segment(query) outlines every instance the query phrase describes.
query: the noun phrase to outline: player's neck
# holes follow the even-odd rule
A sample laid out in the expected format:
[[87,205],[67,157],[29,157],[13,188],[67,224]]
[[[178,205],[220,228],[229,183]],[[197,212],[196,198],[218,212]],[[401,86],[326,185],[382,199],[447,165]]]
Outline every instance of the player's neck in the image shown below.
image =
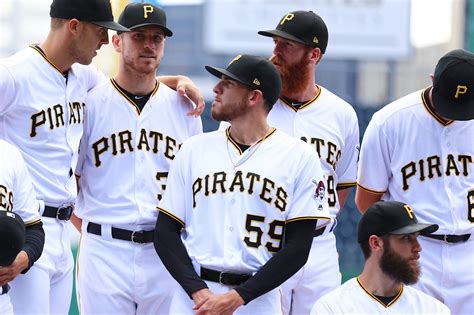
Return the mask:
[[270,127],[265,119],[256,120],[244,119],[234,119],[231,123],[230,133],[233,139],[239,143],[242,144],[251,146],[267,135],[270,129]]
[[401,282],[393,279],[384,273],[377,265],[366,262],[365,266],[363,271],[359,277],[358,276],[359,280],[366,290],[368,290],[371,294],[381,296],[387,297],[396,295],[400,290]]
[[155,88],[157,79],[155,74],[153,73],[148,74],[144,75],[139,75],[129,71],[124,71],[121,68],[114,79],[122,88],[131,93],[135,95],[145,95],[151,92]]
[[61,33],[57,32],[50,32],[44,42],[39,45],[39,46],[49,61],[53,64],[63,73],[67,72],[75,62],[74,57],[70,55],[67,49],[67,45],[63,44],[68,40],[63,38]]
[[320,88],[316,84],[314,80],[311,81],[311,82],[307,84],[305,89],[303,91],[299,91],[287,90],[283,89],[281,95],[283,98],[296,102],[305,102],[310,100],[314,98],[319,92]]

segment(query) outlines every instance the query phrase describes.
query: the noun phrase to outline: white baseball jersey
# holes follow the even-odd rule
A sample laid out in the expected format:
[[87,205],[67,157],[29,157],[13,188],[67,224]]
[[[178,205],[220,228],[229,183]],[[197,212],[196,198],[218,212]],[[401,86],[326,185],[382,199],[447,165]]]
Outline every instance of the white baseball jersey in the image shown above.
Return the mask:
[[84,134],[81,142],[79,162],[75,173],[80,176],[80,190],[75,212],[77,216],[85,220],[101,224],[150,224],[153,228],[157,217],[156,207],[165,189],[169,167],[184,140],[191,136],[202,132],[202,124],[200,119],[185,115],[192,106],[191,102],[182,97],[163,83],[159,83],[141,112],[116,86],[115,81],[111,80],[103,83],[91,92],[86,101],[86,121],[84,125]]
[[38,198],[51,206],[58,206],[75,202],[76,192],[75,179],[71,172],[75,167],[77,159],[77,150],[82,133],[83,113],[84,101],[88,91],[103,77],[93,66],[73,65],[66,78],[46,57],[40,50],[31,46],[0,62],[0,131],[0,137],[16,145],[21,151],[28,167]]
[[383,194],[383,200],[394,200],[408,203],[413,207],[420,221],[439,224],[438,234],[461,234],[474,233],[474,152],[474,120],[445,122],[427,106],[421,91],[416,91],[386,106],[374,114],[366,130],[361,149],[358,182],[362,189]]
[[354,109],[346,102],[320,85],[320,92],[311,100],[297,108],[280,98],[274,105],[268,116],[269,124],[297,138],[301,139],[311,145],[319,155],[323,171],[327,179],[326,185],[331,216],[335,218],[339,210],[339,203],[335,187],[345,187],[356,186],[357,164],[359,149],[359,130],[357,116]]
[[428,294],[437,298],[443,302],[456,314],[470,313],[474,308],[474,271],[471,263],[474,259],[474,181],[473,171],[474,143],[472,135],[474,134],[474,120],[466,121],[446,121],[433,112],[428,105],[423,91],[416,91],[386,106],[374,114],[365,133],[362,143],[358,176],[358,184],[361,189],[382,194],[384,200],[395,200],[411,204],[420,222],[436,223],[440,227],[436,234],[471,234],[470,241],[451,244],[422,237],[418,238],[423,248],[420,263],[423,271],[420,280],[415,286]]
[[[353,108],[343,100],[320,85],[320,89],[318,95],[298,108],[293,106],[282,99],[278,100],[269,114],[268,121],[272,125],[299,139],[303,140],[312,146],[319,156],[322,168],[327,181],[326,185],[328,196],[328,201],[331,217],[335,218],[340,208],[336,187],[344,188],[354,186],[356,181],[357,165],[359,146],[359,130],[357,117]],[[308,314],[315,301],[324,294],[339,286],[341,281],[335,235],[331,233],[332,229],[326,228],[323,235],[314,238],[311,251],[307,262],[304,267],[282,285],[283,293],[282,297],[284,314]]]
[[[202,132],[201,119],[185,115],[192,106],[191,102],[160,82],[141,111],[129,97],[119,88],[113,79],[92,90],[86,100],[84,134],[81,142],[78,165],[76,172],[80,177],[80,190],[75,212],[77,216],[83,219],[83,232],[78,259],[77,285],[80,310],[85,313],[168,314],[171,297],[178,285],[168,272],[157,255],[152,242],[139,245],[127,241],[110,238],[111,227],[137,231],[154,229],[158,213],[156,207],[165,189],[168,170],[183,141],[189,137]],[[88,221],[102,225],[101,236],[86,232]],[[114,261],[114,271],[106,273],[96,267]]]
[[387,306],[361,284],[358,278],[352,278],[336,289],[319,299],[314,306],[311,312],[312,315],[327,314],[351,314],[355,315],[366,314],[410,314],[441,315],[451,314],[450,310],[442,303],[430,296],[414,288],[402,285],[395,298]]
[[[37,46],[24,49],[12,56],[0,61],[0,138],[16,145],[21,152],[27,166],[42,212],[44,204],[57,207],[73,203],[76,197],[76,183],[73,174],[77,159],[77,152],[83,126],[83,105],[87,93],[104,76],[93,67],[74,64],[68,72],[67,79]],[[56,313],[65,314],[69,310],[72,288],[73,257],[70,248],[68,228],[65,221],[60,221],[53,218],[43,218],[43,226],[46,236],[43,254],[27,274],[16,277],[12,284],[11,297],[15,313]]]
[[18,149],[12,145],[0,139],[0,210],[12,211],[21,216],[26,226],[38,223],[40,220],[39,211],[39,205],[35,195],[33,187],[26,165],[22,156]]
[[229,134],[229,129],[221,130],[194,137],[184,143],[170,171],[168,179],[168,190],[159,206],[160,210],[184,225],[184,243],[192,260],[200,265],[210,269],[249,274],[256,272],[281,248],[285,223],[308,218],[318,218],[318,226],[323,226],[329,223],[329,215],[324,196],[320,197],[316,189],[324,183],[320,164],[310,147],[278,130],[272,128],[259,142],[243,152]]

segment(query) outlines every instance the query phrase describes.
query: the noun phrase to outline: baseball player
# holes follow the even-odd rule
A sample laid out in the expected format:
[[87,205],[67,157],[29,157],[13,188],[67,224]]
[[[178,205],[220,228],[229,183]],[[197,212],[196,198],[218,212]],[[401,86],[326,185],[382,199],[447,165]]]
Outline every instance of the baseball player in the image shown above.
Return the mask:
[[[107,29],[124,30],[127,29],[114,22],[110,2],[106,0],[53,0],[51,7],[51,26],[47,38],[43,43],[26,48],[6,59],[0,61],[0,138],[16,145],[21,151],[30,173],[35,191],[40,203],[40,211],[45,231],[47,235],[44,252],[41,258],[26,275],[21,275],[12,282],[11,300],[16,313],[66,314],[69,310],[72,289],[73,263],[66,221],[70,217],[77,192],[73,171],[77,160],[77,149],[82,132],[84,115],[84,101],[88,91],[104,79],[104,75],[91,66],[87,66],[101,46],[108,43]],[[184,92],[193,98],[197,95],[182,77],[170,79]],[[203,107],[198,105],[196,111]]]
[[281,81],[278,73],[272,64],[264,58],[248,55],[237,55],[225,69],[206,66],[207,71],[221,79],[214,89],[216,95],[212,109],[213,119],[230,121],[230,128],[194,137],[185,141],[170,170],[166,192],[159,206],[160,212],[156,227],[155,247],[165,266],[184,289],[175,292],[169,314],[281,314],[281,294],[277,287],[300,268],[306,261],[315,227],[325,225],[330,221],[324,196],[323,201],[318,197],[317,187],[324,184],[320,163],[309,146],[270,126],[266,120],[266,116],[280,94]]
[[472,139],[474,132],[474,53],[460,49],[449,52],[439,60],[432,78],[433,84],[427,88],[408,95],[386,106],[374,114],[366,130],[362,144],[356,198],[357,207],[362,213],[373,203],[381,199],[390,200],[399,200],[412,204],[421,220],[438,224],[440,229],[433,235],[420,237],[420,243],[425,251],[421,261],[423,272],[420,280],[415,286],[446,304],[454,314],[471,314],[474,307],[474,274],[472,264],[474,260],[474,179],[473,174],[474,143]]
[[439,225],[419,223],[411,206],[400,202],[392,201],[379,201],[371,206],[363,215],[358,225],[358,241],[366,260],[363,271],[358,277],[351,279],[338,288],[319,299],[312,309],[311,314],[418,314],[434,315],[450,314],[449,309],[436,299],[416,289],[404,285],[416,283],[420,274],[420,266],[418,260],[422,249],[418,240],[418,235],[427,235],[437,230]]
[[148,3],[133,3],[126,6],[119,19],[119,23],[132,31],[120,32],[111,39],[115,49],[120,54],[119,71],[113,79],[98,86],[89,93],[86,102],[84,130],[76,173],[79,177],[80,188],[75,213],[82,221],[82,236],[79,249],[77,271],[78,305],[83,314],[169,314],[169,305],[174,289],[178,287],[157,256],[153,246],[154,227],[158,213],[156,207],[165,189],[169,167],[176,155],[182,142],[190,136],[202,133],[202,124],[200,118],[185,116],[192,106],[191,102],[164,84],[157,81],[155,74],[163,56],[166,37],[172,36],[172,32],[166,25],[166,16],[163,10]]
[[0,314],[13,314],[13,310],[8,293],[10,289],[9,283],[21,273],[26,273],[33,265],[41,255],[44,243],[44,233],[38,210],[38,205],[33,188],[25,163],[21,154],[14,146],[0,139],[0,256]]
[[[286,14],[278,23],[275,30],[259,31],[260,35],[272,37],[274,42],[273,54],[271,60],[278,70],[282,79],[283,86],[281,95],[268,115],[269,124],[285,132],[310,144],[319,156],[326,181],[325,186],[331,217],[335,219],[339,211],[343,206],[351,187],[355,186],[356,180],[359,139],[359,130],[357,117],[353,108],[343,100],[315,82],[315,71],[326,50],[328,39],[328,30],[323,20],[316,14],[310,11],[294,11]],[[339,286],[341,282],[334,230],[336,220],[334,224],[314,231],[314,239],[308,261],[302,269],[282,285],[283,295],[283,309],[285,314],[308,314],[314,301],[327,292]]]

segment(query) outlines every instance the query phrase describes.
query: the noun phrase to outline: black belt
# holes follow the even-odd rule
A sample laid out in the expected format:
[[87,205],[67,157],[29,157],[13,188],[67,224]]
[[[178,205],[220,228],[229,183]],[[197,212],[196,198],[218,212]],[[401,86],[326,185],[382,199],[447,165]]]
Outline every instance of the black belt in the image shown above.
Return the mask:
[[57,208],[55,207],[45,206],[45,207],[44,211],[42,215],[46,217],[55,218],[59,220],[63,220],[68,221],[70,218],[73,212],[73,208],[72,206],[62,207]]
[[237,274],[222,272],[217,271],[201,267],[201,279],[216,282],[225,285],[231,285],[236,286],[241,284],[248,280],[252,276],[245,274]]
[[468,240],[470,238],[471,234],[457,235],[444,235],[432,234],[428,234],[423,236],[430,238],[444,241],[448,243],[455,243],[464,242]]
[[[131,231],[123,229],[112,227],[111,230],[112,238],[122,240],[129,241],[140,244],[149,243],[153,242],[154,238],[154,230],[150,231]],[[102,235],[101,230],[101,225],[95,223],[89,222],[87,226],[87,232],[97,235]]]
[[2,291],[0,294],[1,295],[7,294],[9,292],[10,288],[11,287],[7,284],[6,284],[2,286],[1,285]]

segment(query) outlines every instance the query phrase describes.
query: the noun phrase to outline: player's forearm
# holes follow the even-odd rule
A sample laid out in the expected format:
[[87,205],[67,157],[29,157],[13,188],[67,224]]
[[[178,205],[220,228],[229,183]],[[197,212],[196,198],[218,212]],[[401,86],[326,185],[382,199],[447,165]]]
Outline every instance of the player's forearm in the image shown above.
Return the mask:
[[21,273],[26,273],[31,267],[34,263],[34,262],[38,260],[42,253],[44,245],[45,238],[45,234],[42,225],[42,221],[37,223],[26,227],[25,232],[25,242],[23,250],[27,254],[28,258],[28,265]]
[[316,220],[302,220],[289,223],[286,228],[285,233],[285,247],[276,254],[253,276],[247,281],[235,289],[244,300],[246,304],[258,297],[270,291],[283,283],[300,269],[307,261],[313,238],[314,231],[316,226]]
[[357,207],[361,213],[364,213],[367,209],[369,207],[376,202],[380,200],[381,200],[383,194],[380,193],[380,194],[367,191],[362,188],[358,186],[356,190],[355,201]]
[[190,258],[182,241],[180,236],[180,232],[182,227],[178,222],[166,215],[160,213],[156,225],[154,243],[155,249],[164,265],[173,277],[183,288],[188,294],[191,297],[193,293],[207,287],[206,283],[196,274]]
[[337,192],[339,204],[340,208],[338,209],[342,210],[344,206],[347,199],[349,193],[352,188],[353,187],[349,187],[345,188],[337,189]]

